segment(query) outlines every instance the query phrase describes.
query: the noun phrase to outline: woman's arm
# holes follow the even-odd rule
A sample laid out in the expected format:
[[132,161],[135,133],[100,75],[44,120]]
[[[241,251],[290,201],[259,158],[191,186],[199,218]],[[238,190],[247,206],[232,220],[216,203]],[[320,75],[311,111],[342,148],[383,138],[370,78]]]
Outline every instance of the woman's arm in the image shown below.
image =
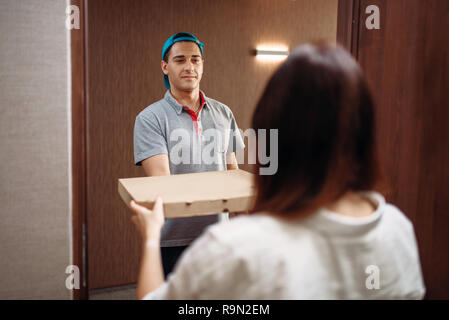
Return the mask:
[[135,214],[131,219],[141,234],[143,240],[142,245],[142,255],[140,269],[138,278],[137,295],[137,299],[141,299],[149,293],[152,292],[158,288],[164,283],[164,279],[161,259],[160,246],[160,234],[164,221],[164,217],[162,201],[161,197],[157,197],[152,211],[137,204],[133,201],[130,202],[130,207]]
[[137,299],[141,300],[145,296],[149,293],[154,291],[158,288],[164,283],[164,279],[161,259],[161,255],[160,250],[159,241],[154,241],[150,240],[143,243],[143,251],[141,259],[140,269],[138,278],[137,295]]
[[[141,299],[150,293],[157,291],[151,298],[158,299],[228,299],[245,290],[247,284],[244,280],[250,278],[246,264],[242,264],[240,255],[236,255],[233,247],[222,242],[222,234],[227,234],[230,230],[228,224],[218,224],[209,228],[184,252],[168,282],[164,283],[159,244],[161,231],[164,221],[162,201],[158,196],[152,211],[138,205],[131,201],[130,206],[135,214],[132,218],[143,238],[143,252],[138,280],[137,298]],[[226,230],[221,230],[227,226]]]

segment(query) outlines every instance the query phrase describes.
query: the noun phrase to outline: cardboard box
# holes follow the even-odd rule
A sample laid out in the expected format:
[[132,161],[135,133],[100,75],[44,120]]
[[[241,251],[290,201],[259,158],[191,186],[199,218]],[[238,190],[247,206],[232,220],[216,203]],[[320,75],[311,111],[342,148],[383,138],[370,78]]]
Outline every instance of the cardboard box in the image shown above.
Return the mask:
[[239,170],[217,171],[162,176],[118,179],[118,191],[125,203],[129,206],[129,203],[132,199],[138,203],[152,210],[157,194],[163,198],[165,218],[170,218],[217,214],[225,211],[232,212],[243,212],[248,210],[252,207],[255,196],[254,174],[238,169]]

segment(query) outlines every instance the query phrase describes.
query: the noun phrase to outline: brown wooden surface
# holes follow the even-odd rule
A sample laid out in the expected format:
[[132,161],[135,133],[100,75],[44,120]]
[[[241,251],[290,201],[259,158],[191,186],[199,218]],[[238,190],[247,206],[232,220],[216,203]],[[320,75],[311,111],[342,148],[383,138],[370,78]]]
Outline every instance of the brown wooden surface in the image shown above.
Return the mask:
[[338,0],[338,8],[337,31],[337,42],[347,49],[347,50],[351,52],[352,44],[353,39],[352,34],[354,27],[355,22],[354,9],[354,4],[355,0]]
[[[449,84],[449,1],[431,0],[361,0],[358,57],[377,101],[379,136],[381,156],[390,184],[390,191],[387,196],[387,200],[397,205],[413,222],[416,230],[427,291],[427,298],[449,298],[449,128],[448,124],[449,116],[448,90]],[[365,8],[369,5],[378,5],[380,9],[381,23],[381,30],[367,30],[365,26]]]
[[256,102],[264,87],[267,79],[279,64],[259,62],[251,53],[259,44],[284,44],[291,48],[304,42],[320,39],[336,41],[337,1],[323,0],[257,0],[238,0],[218,1],[200,0],[180,1],[119,0],[111,1],[87,0],[87,7],[87,149],[87,200],[89,289],[134,283],[137,277],[140,249],[140,240],[130,220],[130,214],[117,193],[117,178],[143,176],[143,170],[133,166],[133,128],[136,115],[148,105],[162,98],[165,92],[160,67],[161,49],[165,40],[175,32],[186,31],[194,33],[205,45],[205,67],[201,87],[207,95],[229,105],[242,129],[248,128]]
[[87,283],[87,274],[86,270],[87,262],[83,254],[83,224],[85,224],[86,216],[86,148],[85,140],[86,138],[85,123],[85,102],[84,55],[84,0],[71,0],[70,4],[78,6],[80,10],[80,29],[74,29],[70,31],[72,79],[71,80],[72,102],[72,180],[73,196],[72,219],[73,243],[73,264],[78,266],[80,270],[80,289],[73,290],[73,299],[78,300],[88,298]]

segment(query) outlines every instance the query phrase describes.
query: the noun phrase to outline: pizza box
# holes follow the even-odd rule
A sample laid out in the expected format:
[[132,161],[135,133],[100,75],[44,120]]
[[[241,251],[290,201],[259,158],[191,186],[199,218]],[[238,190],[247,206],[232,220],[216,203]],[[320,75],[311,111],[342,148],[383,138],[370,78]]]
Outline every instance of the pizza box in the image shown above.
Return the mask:
[[196,216],[216,214],[226,211],[231,213],[236,212],[243,212],[248,210],[252,207],[255,196],[254,174],[248,172],[240,169],[235,170],[217,171],[160,176],[118,179],[118,191],[121,197],[128,207],[131,200],[152,210],[157,195],[161,196],[163,200],[164,212],[166,218],[172,218]]

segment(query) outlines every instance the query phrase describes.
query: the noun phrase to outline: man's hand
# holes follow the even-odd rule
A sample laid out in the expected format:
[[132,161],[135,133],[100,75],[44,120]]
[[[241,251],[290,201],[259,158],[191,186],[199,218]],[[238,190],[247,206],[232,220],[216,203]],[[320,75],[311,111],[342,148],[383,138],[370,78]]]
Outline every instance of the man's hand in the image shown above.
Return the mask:
[[144,242],[154,240],[159,242],[161,230],[165,220],[164,219],[163,202],[162,198],[158,196],[153,207],[153,210],[150,210],[143,206],[139,205],[132,200],[130,203],[130,207],[134,214],[131,218],[132,222],[135,224],[141,235]]

